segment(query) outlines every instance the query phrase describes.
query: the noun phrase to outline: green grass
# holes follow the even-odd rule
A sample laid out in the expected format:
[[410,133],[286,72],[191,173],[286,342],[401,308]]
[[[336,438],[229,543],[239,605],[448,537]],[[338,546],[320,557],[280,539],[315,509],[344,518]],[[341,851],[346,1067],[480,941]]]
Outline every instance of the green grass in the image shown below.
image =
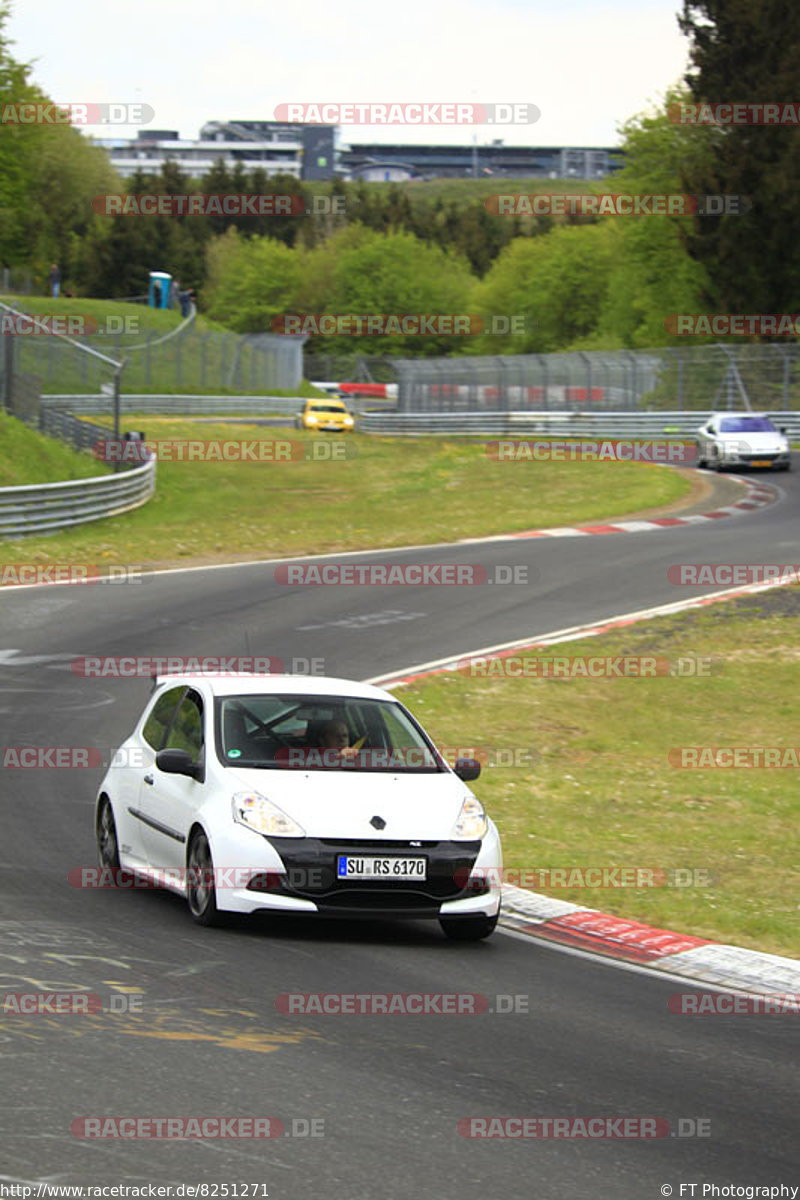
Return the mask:
[[669,749],[683,746],[800,747],[800,694],[796,686],[800,645],[800,588],[791,587],[673,617],[653,620],[620,632],[518,655],[522,657],[607,655],[712,656],[715,663],[711,676],[614,679],[469,677],[449,673],[397,691],[441,745],[535,750],[533,765],[485,770],[474,786],[502,831],[506,867],[528,872],[550,868],[627,867],[694,868],[708,873],[712,882],[707,886],[631,888],[556,888],[528,883],[535,890],[593,908],[660,926],[780,954],[800,955],[800,862],[796,848],[800,811],[797,769],[681,769],[668,764]]
[[11,487],[89,477],[107,473],[107,468],[87,453],[80,453],[58,441],[40,434],[14,418],[0,412],[0,487]]
[[[579,463],[557,462],[501,464],[489,459],[482,444],[433,440],[395,440],[354,433],[343,440],[352,457],[340,462],[160,462],[155,497],[140,510],[84,528],[26,542],[33,561],[107,552],[109,562],[162,565],[193,561],[223,561],[433,542],[605,518],[669,504],[685,495],[690,485],[682,475],[656,467],[625,463]],[[174,438],[241,440],[291,440],[311,444],[325,437],[281,427],[236,426],[148,416],[136,420],[125,416],[123,428],[143,428],[149,439]],[[7,544],[0,553],[19,553]]]

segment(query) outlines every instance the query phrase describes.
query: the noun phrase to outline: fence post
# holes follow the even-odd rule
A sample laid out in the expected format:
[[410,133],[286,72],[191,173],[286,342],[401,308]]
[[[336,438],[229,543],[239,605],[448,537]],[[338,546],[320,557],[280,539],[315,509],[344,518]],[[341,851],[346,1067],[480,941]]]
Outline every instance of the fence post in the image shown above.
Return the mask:
[[9,335],[3,339],[4,345],[3,399],[3,405],[6,411],[10,410],[12,402],[13,390],[13,377],[14,339],[13,335]]

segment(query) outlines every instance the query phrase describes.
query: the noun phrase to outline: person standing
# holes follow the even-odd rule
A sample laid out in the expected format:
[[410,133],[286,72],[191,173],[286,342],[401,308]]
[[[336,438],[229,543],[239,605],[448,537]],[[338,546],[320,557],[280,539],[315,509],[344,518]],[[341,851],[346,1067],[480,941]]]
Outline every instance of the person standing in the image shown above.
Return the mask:
[[52,263],[48,278],[51,289],[52,298],[56,300],[59,296],[61,278],[59,269],[57,263]]

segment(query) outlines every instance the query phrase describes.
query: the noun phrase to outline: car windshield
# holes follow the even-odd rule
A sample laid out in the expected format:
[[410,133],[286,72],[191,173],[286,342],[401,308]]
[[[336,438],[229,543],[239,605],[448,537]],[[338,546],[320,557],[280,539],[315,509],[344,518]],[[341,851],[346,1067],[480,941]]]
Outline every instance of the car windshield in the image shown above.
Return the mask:
[[720,422],[720,433],[734,433],[761,432],[778,433],[769,419],[764,417],[725,417]]
[[316,412],[344,414],[346,410],[341,406],[334,405],[313,405],[310,411],[316,413]]
[[287,694],[248,694],[219,697],[216,702],[216,737],[218,758],[226,766],[239,768],[359,771],[368,772],[436,773],[446,769],[442,760],[412,719],[398,703],[349,697]]

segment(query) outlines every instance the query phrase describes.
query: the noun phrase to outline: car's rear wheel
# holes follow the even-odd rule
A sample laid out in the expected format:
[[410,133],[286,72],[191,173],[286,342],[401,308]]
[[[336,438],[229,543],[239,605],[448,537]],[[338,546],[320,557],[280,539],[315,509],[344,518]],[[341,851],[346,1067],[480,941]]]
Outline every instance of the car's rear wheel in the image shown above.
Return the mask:
[[202,830],[196,830],[191,839],[187,857],[187,901],[193,920],[204,926],[210,926],[219,922],[219,914],[216,903],[213,862],[209,844],[205,834]]
[[493,932],[497,924],[499,916],[499,912],[491,917],[483,915],[464,917],[448,917],[440,918],[440,926],[447,937],[452,940],[463,941],[476,941],[489,937]]
[[113,883],[117,883],[120,868],[119,849],[116,827],[112,806],[108,798],[103,796],[98,807],[96,825],[96,836],[99,862],[102,869],[112,872]]

